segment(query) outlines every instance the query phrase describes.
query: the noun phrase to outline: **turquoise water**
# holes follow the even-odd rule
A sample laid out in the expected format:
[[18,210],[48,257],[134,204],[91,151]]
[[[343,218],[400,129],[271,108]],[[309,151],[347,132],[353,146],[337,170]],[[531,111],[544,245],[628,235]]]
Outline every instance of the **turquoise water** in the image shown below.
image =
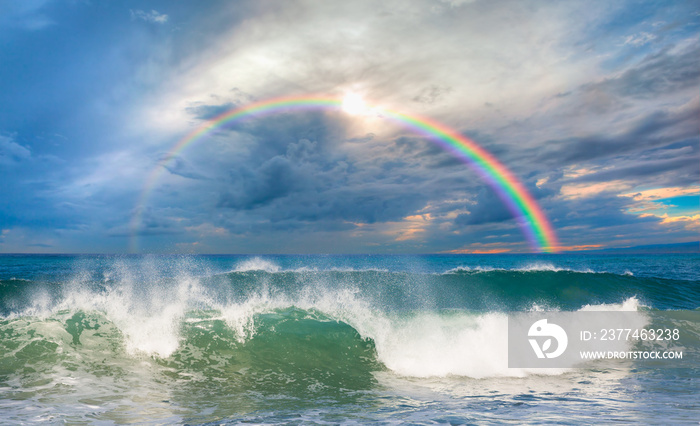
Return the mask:
[[0,261],[0,416],[5,423],[58,422],[233,424],[242,422],[263,423],[504,423],[696,422],[700,415],[697,392],[700,387],[700,326],[679,312],[665,325],[682,328],[686,356],[684,368],[658,368],[630,361],[609,365],[594,363],[570,370],[528,370],[507,368],[507,313],[512,311],[604,309],[636,311],[653,319],[669,311],[698,311],[700,304],[700,255],[595,256],[590,255],[436,256],[47,256],[2,255]]

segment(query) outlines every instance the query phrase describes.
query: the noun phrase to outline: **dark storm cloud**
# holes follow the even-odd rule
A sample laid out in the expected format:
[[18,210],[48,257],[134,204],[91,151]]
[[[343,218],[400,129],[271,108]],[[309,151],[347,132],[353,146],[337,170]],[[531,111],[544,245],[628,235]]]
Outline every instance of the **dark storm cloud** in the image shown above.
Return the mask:
[[614,136],[602,135],[594,135],[558,140],[552,140],[545,142],[544,146],[532,151],[536,162],[561,166],[568,164],[607,158],[619,154],[635,152],[654,147],[666,145],[694,137],[697,133],[697,118],[700,114],[700,107],[696,106],[678,111],[658,110],[638,119],[630,128]]
[[[425,162],[425,167],[432,169],[437,169],[459,167],[464,167],[468,162],[463,159],[462,156],[457,156],[445,150],[441,145],[427,138],[423,138],[418,136],[404,136],[397,137],[393,142],[394,146],[389,150],[399,153],[404,157],[408,157]],[[502,160],[510,158],[514,151],[511,147],[496,142],[493,136],[478,131],[473,129],[458,132],[471,139],[477,144],[485,148],[493,155]]]
[[[415,189],[406,185],[388,182],[395,180],[394,176],[382,176],[393,167],[383,162],[379,167],[370,171],[357,171],[354,163],[346,157],[335,157],[332,152],[321,148],[324,143],[302,139],[288,145],[284,155],[278,155],[264,161],[257,167],[253,168],[240,164],[231,171],[231,180],[227,186],[234,186],[234,190],[226,192],[220,198],[219,207],[241,210],[254,210],[259,217],[266,217],[272,222],[287,223],[294,227],[294,222],[345,221],[371,223],[382,221],[398,220],[419,208],[425,203],[426,196],[416,194]],[[375,176],[376,181],[357,180],[357,175],[369,173]],[[253,163],[260,160],[250,160],[245,163]]]
[[599,172],[586,175],[576,179],[576,183],[589,182],[602,182],[614,180],[646,178],[648,179],[659,174],[670,172],[674,172],[674,181],[678,184],[682,183],[680,178],[684,175],[692,179],[697,178],[700,174],[698,164],[700,157],[697,152],[693,155],[692,151],[687,155],[679,156],[678,158],[642,161],[633,160],[627,161],[622,160],[610,169]]
[[234,184],[238,184],[238,192],[223,194],[218,206],[249,210],[269,203],[276,199],[286,196],[294,190],[298,190],[305,186],[302,171],[291,163],[287,157],[277,156],[266,161],[258,168],[254,170],[241,168],[232,176]]
[[[308,113],[284,114],[237,123],[233,129],[237,135],[244,134],[256,142],[248,145],[247,152],[231,158],[214,169],[210,164],[207,170],[218,185],[219,195],[215,205],[215,224],[226,228],[233,233],[249,232],[258,233],[285,230],[307,229],[330,231],[349,230],[355,227],[352,223],[378,223],[399,221],[426,206],[429,201],[456,189],[465,190],[465,179],[425,179],[433,174],[428,156],[441,160],[453,158],[431,143],[417,138],[401,137],[394,144],[376,140],[378,146],[386,146],[385,153],[375,158],[362,156],[352,158],[338,150],[342,143],[365,144],[376,141],[373,134],[350,141],[346,138],[343,121],[333,114],[312,112]],[[483,185],[477,178],[471,177],[477,187]],[[234,136],[221,133],[222,138]]]
[[[478,192],[471,205],[466,206],[470,213],[461,214],[456,217],[454,222],[457,227],[502,222],[513,218],[513,213],[507,208],[505,203],[499,196],[497,191],[490,187],[483,187]],[[538,187],[531,183],[527,188],[531,195],[541,203],[546,198],[556,195],[556,191],[547,187]]]
[[[700,86],[700,49],[695,44],[685,48],[674,50],[674,45],[649,54],[635,65],[618,75],[584,85],[566,97],[570,103],[564,104],[564,111],[570,110],[561,120],[581,120],[575,117],[587,112],[621,119],[606,126],[604,132],[586,134],[570,138],[549,140],[525,153],[525,158],[532,158],[532,163],[547,165],[551,168],[583,163],[603,163],[622,156],[639,155],[643,151],[694,139],[698,133],[698,118],[700,114],[700,106],[694,100],[682,107],[659,104],[656,108],[632,109],[637,100],[647,100],[676,93],[682,94],[693,88]],[[607,176],[624,176],[623,168],[627,169],[631,177],[640,177],[641,169],[627,164]],[[667,162],[657,164],[647,164],[650,172],[659,172],[665,167],[670,167]]]
[[419,94],[415,96],[412,100],[416,102],[428,104],[433,104],[440,101],[443,97],[447,95],[452,91],[452,87],[447,87],[435,85],[431,85],[422,89]]
[[[283,208],[277,203],[269,214],[281,207],[286,213],[282,216],[289,216],[290,212],[302,210],[296,205],[304,199],[306,195],[322,193],[335,186],[340,185],[345,178],[348,165],[345,158],[337,156],[330,145],[337,142],[340,134],[331,122],[327,123],[322,114],[312,113],[295,116],[283,115],[242,124],[237,130],[244,131],[257,141],[244,158],[229,165],[228,177],[224,180],[226,189],[220,196],[218,207],[242,210],[251,210],[263,208],[280,199],[285,199]],[[315,209],[315,204],[307,206],[311,210]]]
[[580,89],[584,92],[597,92],[613,94],[619,96],[646,99],[651,98],[660,94],[665,94],[700,86],[700,47],[695,46],[677,54],[670,53],[670,48],[650,54],[635,67],[626,71],[619,76],[606,79],[600,82],[587,84]]
[[460,159],[456,157],[448,155],[444,155],[438,160],[430,164],[427,164],[426,167],[439,169],[449,167],[464,166],[464,162]]
[[231,129],[251,135],[259,141],[250,148],[251,161],[260,163],[276,155],[286,155],[292,144],[297,144],[300,140],[305,139],[316,144],[312,151],[306,150],[307,154],[320,155],[327,152],[328,145],[344,139],[343,124],[333,119],[329,119],[324,112],[318,111],[314,112],[300,112],[278,113],[272,116],[240,121],[233,124]]
[[129,226],[119,225],[111,228],[107,231],[107,235],[111,237],[128,237],[132,235],[132,232],[138,235],[143,236],[174,235],[184,233],[181,223],[169,216],[172,212],[172,209],[154,209],[146,206],[141,213],[140,218],[140,222],[137,228],[132,230]]
[[417,193],[408,186],[397,184],[386,184],[378,183],[347,187],[339,186],[309,197],[307,193],[300,196],[298,202],[282,205],[271,216],[272,221],[293,219],[310,222],[327,220],[366,223],[397,221],[411,214],[425,205],[427,197]]
[[636,203],[630,197],[620,197],[615,194],[603,193],[599,195],[572,200],[564,206],[553,207],[552,213],[556,220],[556,226],[560,228],[568,226],[585,226],[591,228],[599,228],[603,234],[605,228],[627,225],[639,225],[645,223],[658,223],[661,219],[653,217],[643,217],[627,214],[628,209]]
[[452,155],[436,144],[423,138],[415,136],[401,136],[394,140],[390,151],[400,154],[402,158],[420,159],[426,163],[426,167],[431,168],[442,168],[463,165],[463,161]]
[[[177,175],[190,179],[194,179],[198,180],[207,179],[205,175],[196,170],[188,161],[183,158],[178,156],[165,163],[163,166],[172,174]],[[163,154],[162,158],[166,158],[166,154]]]
[[[511,2],[507,8],[492,2],[454,2],[453,7],[438,8],[433,1],[370,2],[242,1],[175,2],[160,0],[112,2],[0,1],[0,73],[0,219],[5,251],[44,248],[84,251],[125,251],[129,226],[145,180],[162,152],[197,126],[237,106],[272,97],[309,93],[339,95],[352,90],[379,104],[429,117],[459,130],[492,153],[526,183],[566,240],[583,243],[648,237],[688,238],[688,231],[629,213],[634,201],[609,192],[575,200],[559,195],[562,186],[622,180],[630,192],[649,186],[698,185],[697,142],[699,107],[693,102],[700,84],[696,4],[578,2]],[[341,113],[301,113],[297,111],[238,121],[208,134],[207,142],[180,152],[154,184],[137,230],[145,247],[176,247],[179,242],[203,242],[198,250],[276,252],[282,239],[301,252],[327,246],[331,250],[442,251],[460,247],[463,241],[524,244],[516,223],[495,193],[457,158],[417,135]],[[431,214],[414,239],[396,241],[409,216]],[[576,177],[576,168],[590,173]]]
[[196,118],[202,120],[209,120],[214,118],[236,107],[235,103],[228,103],[217,105],[204,105],[194,106],[186,108],[186,111],[192,115]]
[[461,227],[472,225],[478,225],[493,222],[500,222],[512,219],[513,215],[506,207],[501,199],[489,188],[485,188],[480,190],[476,196],[475,202],[472,206],[468,206],[469,213],[461,214],[456,217],[454,222],[456,226]]
[[[636,202],[630,197],[622,197],[609,193],[603,193],[597,196],[575,199],[565,203],[547,204],[547,213],[565,246],[568,241],[585,241],[604,244],[610,247],[615,247],[639,245],[642,241],[652,241],[656,243],[667,243],[678,238],[687,238],[688,232],[682,224],[671,226],[661,223],[662,218],[651,216],[642,217],[634,214],[629,214],[629,209],[636,206]],[[644,232],[640,233],[641,228]]]
[[375,134],[371,133],[369,133],[365,135],[365,136],[346,139],[347,142],[356,143],[364,143],[372,141],[375,137]]

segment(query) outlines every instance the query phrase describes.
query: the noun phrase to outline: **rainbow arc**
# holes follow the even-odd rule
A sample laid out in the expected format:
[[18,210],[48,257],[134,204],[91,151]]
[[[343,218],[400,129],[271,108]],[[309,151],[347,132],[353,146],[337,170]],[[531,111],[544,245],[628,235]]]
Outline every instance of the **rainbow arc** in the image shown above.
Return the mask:
[[[385,118],[426,137],[470,166],[491,186],[516,220],[534,252],[557,252],[559,245],[554,229],[536,201],[518,178],[495,157],[472,140],[443,124],[428,118],[377,107],[370,108],[363,106],[364,109]],[[132,251],[138,251],[138,231],[148,199],[159,177],[167,165],[175,159],[177,155],[191,145],[206,139],[206,135],[219,128],[250,117],[263,116],[285,111],[317,109],[342,109],[344,100],[337,98],[317,96],[298,96],[277,98],[258,102],[230,110],[201,125],[176,143],[149,174],[130,223]]]

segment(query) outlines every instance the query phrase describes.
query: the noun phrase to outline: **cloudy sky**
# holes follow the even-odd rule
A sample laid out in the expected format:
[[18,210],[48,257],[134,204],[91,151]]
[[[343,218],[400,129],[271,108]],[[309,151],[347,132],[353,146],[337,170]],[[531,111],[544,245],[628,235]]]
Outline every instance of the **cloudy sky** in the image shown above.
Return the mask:
[[[163,166],[161,160],[181,138],[219,113],[254,102],[287,95],[322,94],[341,98],[352,92],[374,105],[432,118],[468,136],[492,153],[523,181],[549,218],[566,250],[696,242],[700,231],[700,4],[695,0],[670,2],[425,0],[369,1],[198,1],[0,0],[0,252],[324,253],[522,252],[530,249],[512,214],[478,174],[424,137],[380,119],[331,111],[290,112],[245,120],[212,133]],[[138,204],[148,178],[158,168],[162,169],[144,206]],[[134,214],[142,209],[140,219],[130,227]]]

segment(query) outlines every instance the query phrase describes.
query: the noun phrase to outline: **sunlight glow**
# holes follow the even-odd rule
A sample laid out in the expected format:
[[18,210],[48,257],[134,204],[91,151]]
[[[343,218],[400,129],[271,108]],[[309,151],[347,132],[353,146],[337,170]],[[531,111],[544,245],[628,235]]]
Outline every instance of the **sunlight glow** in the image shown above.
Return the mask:
[[348,93],[343,99],[342,108],[344,111],[352,115],[356,115],[367,114],[369,109],[362,97],[357,94],[353,93]]

